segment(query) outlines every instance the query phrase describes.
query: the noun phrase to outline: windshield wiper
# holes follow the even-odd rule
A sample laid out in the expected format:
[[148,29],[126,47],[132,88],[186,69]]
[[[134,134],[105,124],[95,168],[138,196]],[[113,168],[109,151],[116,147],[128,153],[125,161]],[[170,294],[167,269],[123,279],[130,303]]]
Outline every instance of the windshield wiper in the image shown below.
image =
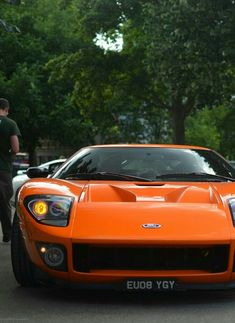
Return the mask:
[[66,175],[65,179],[71,180],[75,179],[90,180],[119,180],[130,181],[134,181],[151,182],[151,180],[146,178],[135,176],[123,174],[116,173],[110,172],[98,172],[94,173],[84,173],[70,174]]
[[206,179],[209,181],[230,181],[234,182],[235,180],[234,178],[224,176],[220,175],[211,174],[205,173],[198,173],[195,172],[191,173],[187,173],[163,174],[155,177],[158,179],[170,179],[174,178],[179,179],[190,179],[188,178],[198,179],[203,178],[204,180]]

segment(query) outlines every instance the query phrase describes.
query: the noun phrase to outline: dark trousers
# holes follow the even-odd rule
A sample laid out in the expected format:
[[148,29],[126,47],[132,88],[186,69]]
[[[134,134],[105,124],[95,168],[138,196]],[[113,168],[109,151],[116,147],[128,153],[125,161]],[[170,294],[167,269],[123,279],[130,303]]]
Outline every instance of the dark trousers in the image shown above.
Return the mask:
[[10,173],[2,171],[0,171],[0,219],[3,235],[4,236],[10,236],[11,232],[11,209],[10,200],[13,194],[12,177]]

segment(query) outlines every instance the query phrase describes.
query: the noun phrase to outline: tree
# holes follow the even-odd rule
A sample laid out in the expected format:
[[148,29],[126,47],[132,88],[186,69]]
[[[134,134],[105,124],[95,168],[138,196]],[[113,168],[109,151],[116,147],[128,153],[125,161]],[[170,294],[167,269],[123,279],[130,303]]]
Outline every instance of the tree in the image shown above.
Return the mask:
[[[5,20],[0,18],[0,28],[3,28],[5,31],[10,32],[20,32],[20,29],[15,25],[10,24],[6,21]],[[2,0],[2,2],[3,2],[14,5],[20,5],[21,1],[19,0]]]
[[[234,9],[235,5],[233,0],[175,0],[138,0],[24,0],[19,7],[7,4],[0,7],[0,15],[2,20],[19,27],[22,33],[8,33],[1,27],[0,32],[0,83],[2,96],[8,96],[13,105],[12,113],[23,130],[24,145],[32,154],[41,138],[57,139],[62,143],[69,143],[73,148],[96,142],[170,142],[172,134],[176,143],[185,143],[185,119],[195,131],[187,131],[186,140],[194,140],[197,130],[195,121],[187,117],[195,114],[206,106],[212,111],[223,102],[229,103],[234,85]],[[102,38],[113,44],[121,37],[124,45],[118,51],[98,46],[97,38]],[[213,145],[219,141],[228,142],[225,135],[217,136],[216,129],[220,129],[216,123],[214,130],[215,141]],[[203,114],[206,123],[207,117]]]
[[[140,1],[128,0],[76,0],[78,11],[78,29],[86,45],[75,55],[65,57],[56,67],[63,66],[65,74],[74,76],[74,84],[73,97],[76,102],[84,105],[80,108],[93,119],[93,124],[98,120],[97,124],[107,135],[111,122],[120,135],[120,127],[117,116],[120,113],[144,114],[153,128],[162,129],[153,139],[160,141],[168,140],[172,125],[173,141],[177,143],[185,143],[185,119],[192,113],[207,106],[212,108],[227,101],[231,98],[234,75],[234,16],[235,5],[233,0],[198,1],[188,0],[161,0],[157,1],[145,0]],[[108,40],[115,40],[120,33],[123,38],[123,47],[122,51],[111,53],[108,49],[102,53],[93,45],[97,35],[101,35]],[[117,134],[116,141],[120,139]],[[106,116],[104,120],[102,113]]]
[[186,127],[185,140],[187,144],[189,144],[207,147],[215,150],[223,152],[225,156],[229,156],[229,150],[224,147],[223,139],[224,129],[223,125],[225,121],[230,113],[230,108],[225,105],[221,105],[211,109],[207,107],[197,111],[186,119]]
[[[73,33],[75,27],[71,19],[73,15],[73,10],[69,4],[64,1],[50,0],[36,0],[38,1],[25,0],[23,4],[17,7],[8,5],[1,7],[1,14],[4,20],[11,22],[20,27],[21,33],[8,33],[4,30],[0,28],[0,75],[1,95],[9,98],[12,107],[11,116],[17,120],[22,133],[23,148],[30,153],[30,164],[35,164],[34,153],[42,138],[50,138],[70,142],[70,132],[66,139],[61,134],[68,134],[67,126],[71,121],[64,122],[65,116],[72,118],[72,114],[68,110],[74,111],[72,105],[65,104],[67,99],[69,84],[63,89],[52,88],[48,82],[48,73],[45,67],[46,63],[55,56],[65,52],[70,52],[78,45],[78,35]],[[77,135],[77,142],[83,142],[83,134]],[[64,105],[64,116],[60,111]],[[52,117],[56,115],[56,110],[59,107],[56,119]],[[60,135],[57,134],[60,128]],[[60,24],[62,20],[64,25]]]
[[175,143],[184,143],[185,120],[192,112],[205,106],[212,107],[230,99],[232,92],[231,84],[234,79],[232,68],[234,62],[234,39],[232,35],[234,31],[235,3],[231,0],[222,1],[218,0],[213,1],[205,0],[198,1],[188,0],[160,0],[156,1],[145,1],[144,8],[144,27],[146,51],[146,66],[153,81],[156,92],[160,94],[161,107],[168,109],[171,116]]
[[[139,14],[141,6],[134,1],[91,1],[75,0],[77,11],[77,27],[83,44],[75,53],[63,55],[52,60],[48,65],[51,75],[51,81],[55,84],[62,83],[69,78],[73,83],[71,98],[84,117],[92,122],[93,138],[98,137],[100,142],[160,141],[163,133],[167,133],[165,123],[166,118],[165,113],[160,112],[156,103],[155,96],[152,91],[150,82],[143,63],[144,59],[144,44],[141,44],[140,39],[142,32],[139,26],[139,22],[135,15]],[[114,42],[122,33],[124,40],[124,46],[122,51],[100,48],[96,42],[97,35],[101,35],[108,42]],[[133,45],[136,39],[139,46]],[[129,14],[133,19],[129,21]]]
[[219,125],[219,131],[221,135],[221,145],[220,149],[221,153],[225,156],[227,156],[228,159],[233,160],[235,159],[235,145],[234,141],[235,133],[234,129],[235,115],[235,108],[233,99],[232,102],[228,107],[228,111],[224,118],[221,121]]

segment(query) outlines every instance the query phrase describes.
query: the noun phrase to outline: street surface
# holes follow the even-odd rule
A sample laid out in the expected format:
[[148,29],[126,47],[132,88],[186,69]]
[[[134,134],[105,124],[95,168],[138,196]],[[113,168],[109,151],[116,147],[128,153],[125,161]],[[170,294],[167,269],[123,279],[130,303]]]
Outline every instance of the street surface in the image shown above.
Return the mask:
[[[231,323],[235,322],[235,291],[201,292],[165,293],[154,293],[150,294],[144,293],[129,293],[110,291],[87,291],[71,290],[60,288],[48,288],[44,287],[30,288],[20,288],[14,278],[11,267],[10,252],[10,244],[0,243],[0,323],[20,322],[25,323],[38,322],[42,323],[53,322],[64,323],[68,322],[91,323],[114,323],[118,322],[149,323],[153,322],[176,323],[211,323],[222,323],[226,322]],[[2,240],[2,236],[0,232],[0,241]]]

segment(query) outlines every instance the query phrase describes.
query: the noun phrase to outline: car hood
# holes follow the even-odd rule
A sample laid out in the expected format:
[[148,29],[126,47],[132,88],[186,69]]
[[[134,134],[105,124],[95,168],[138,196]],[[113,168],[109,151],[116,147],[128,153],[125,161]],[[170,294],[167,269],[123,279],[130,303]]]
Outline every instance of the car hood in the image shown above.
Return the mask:
[[[226,191],[221,184],[215,185],[207,183],[201,183],[194,185],[187,183],[171,184],[163,183],[147,185],[146,183],[137,184],[117,183],[91,183],[86,185],[80,198],[80,202],[74,220],[73,238],[80,240],[91,240],[103,242],[112,241],[116,243],[122,240],[136,243],[146,241],[148,244],[150,241],[162,243],[188,243],[193,244],[201,241],[202,244],[213,243],[226,243],[231,239],[232,222],[230,212],[227,204],[225,200],[231,190]],[[233,183],[233,191],[235,187]]]
[[128,242],[133,243],[144,242],[163,243],[196,244],[228,243],[233,233],[233,226],[230,211],[226,200],[231,197],[233,191],[235,197],[235,183],[141,183],[106,181],[70,181],[51,179],[33,179],[24,184],[21,190],[21,197],[31,194],[42,194],[42,193],[74,196],[75,200],[70,217],[71,237],[75,242],[89,242],[93,241],[101,243],[111,242],[116,243]]

